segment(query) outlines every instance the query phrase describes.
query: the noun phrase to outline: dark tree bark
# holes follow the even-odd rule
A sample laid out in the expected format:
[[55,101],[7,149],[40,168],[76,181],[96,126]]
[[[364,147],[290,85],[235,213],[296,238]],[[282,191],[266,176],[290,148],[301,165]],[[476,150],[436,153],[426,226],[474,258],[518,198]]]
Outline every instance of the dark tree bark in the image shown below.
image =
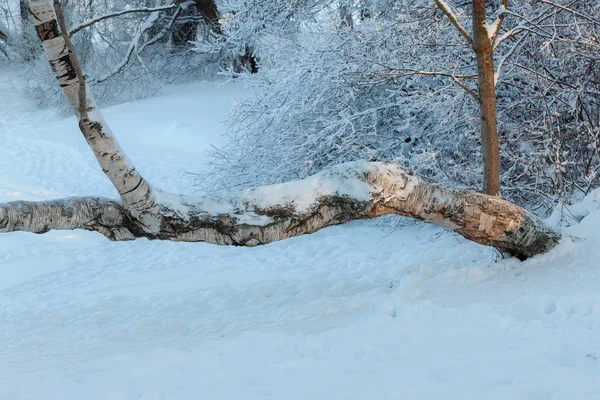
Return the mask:
[[205,21],[209,26],[214,33],[219,35],[222,34],[221,28],[219,22],[219,14],[218,9],[214,0],[194,0],[195,2],[196,8]]
[[[189,46],[190,42],[197,41],[198,21],[203,21],[210,29],[213,33],[220,36],[222,32],[219,22],[219,14],[218,9],[214,0],[194,0],[194,4],[180,13],[179,19],[185,21],[177,24],[172,34],[172,42],[174,46]],[[183,3],[183,0],[178,0],[178,4]]]

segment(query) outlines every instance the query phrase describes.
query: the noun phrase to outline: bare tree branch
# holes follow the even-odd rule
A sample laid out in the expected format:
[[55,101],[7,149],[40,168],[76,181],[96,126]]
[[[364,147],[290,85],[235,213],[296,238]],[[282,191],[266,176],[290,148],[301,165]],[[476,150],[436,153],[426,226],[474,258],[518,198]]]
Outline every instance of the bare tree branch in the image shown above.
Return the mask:
[[[140,54],[147,44],[142,45],[142,49],[139,49],[139,42],[143,34],[151,28],[151,23],[155,18],[157,11],[148,17],[138,33],[134,36],[129,45],[125,55],[121,61],[110,72],[105,75],[95,79],[93,81],[98,83],[103,82],[109,79],[122,71],[129,62],[133,54],[136,53],[138,60],[142,60]],[[173,18],[172,17],[171,22],[174,22],[182,8],[178,7]],[[160,39],[162,31],[155,37],[156,41]]]
[[172,29],[174,25],[181,13],[182,9],[181,7],[178,7],[171,18],[167,25],[162,28],[161,31],[148,41],[144,42],[140,48],[138,53],[141,54],[147,46],[151,46],[162,38]]
[[592,18],[578,12],[570,8],[547,0],[537,0],[540,2],[562,10],[570,13],[590,22],[591,22],[597,25],[600,25],[600,20],[596,20]]
[[435,2],[439,8],[447,17],[450,21],[464,38],[470,43],[468,44],[473,44],[473,40],[469,34],[464,27],[460,23],[448,4],[445,0],[435,0]]
[[478,102],[480,101],[479,96],[471,89],[467,86],[455,76],[453,74],[451,77],[454,82],[460,87],[464,90],[470,95]]

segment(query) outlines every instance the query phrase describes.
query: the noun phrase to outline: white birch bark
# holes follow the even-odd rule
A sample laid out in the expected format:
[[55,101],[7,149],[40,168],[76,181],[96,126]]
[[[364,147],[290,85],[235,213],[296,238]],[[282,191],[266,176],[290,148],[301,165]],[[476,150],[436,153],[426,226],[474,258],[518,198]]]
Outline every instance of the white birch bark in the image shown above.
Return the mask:
[[[84,198],[77,207],[79,217],[64,221],[65,207],[72,207],[73,199],[46,203],[44,208],[36,208],[25,202],[0,204],[0,231],[23,230],[33,232],[44,232],[50,229],[94,229],[99,226],[110,226],[109,233],[101,232],[113,240],[124,240],[136,237],[193,242],[205,242],[223,245],[256,246],[292,237],[315,232],[323,228],[355,220],[375,218],[387,214],[398,214],[443,226],[475,242],[504,250],[523,259],[549,250],[560,240],[560,235],[521,207],[496,197],[444,187],[393,164],[356,162],[336,166],[305,180],[256,188],[228,197],[194,197],[171,194],[154,190],[159,210],[154,216],[157,227],[149,227],[129,214],[127,207],[114,202],[103,203],[104,207],[95,207],[93,213],[86,208]],[[28,206],[27,212],[16,214],[11,209]],[[11,221],[28,218],[28,224]],[[96,221],[112,221],[99,225]]]
[[[124,204],[136,218],[144,218],[144,214],[155,212],[156,208],[153,198],[150,185],[137,171],[114,137],[96,104],[86,84],[64,26],[64,20],[62,32],[52,0],[30,0],[30,10],[35,22],[36,30],[41,41],[47,58],[61,87],[79,120],[80,129],[93,152],[101,167],[119,193]],[[80,98],[84,104],[80,105]]]

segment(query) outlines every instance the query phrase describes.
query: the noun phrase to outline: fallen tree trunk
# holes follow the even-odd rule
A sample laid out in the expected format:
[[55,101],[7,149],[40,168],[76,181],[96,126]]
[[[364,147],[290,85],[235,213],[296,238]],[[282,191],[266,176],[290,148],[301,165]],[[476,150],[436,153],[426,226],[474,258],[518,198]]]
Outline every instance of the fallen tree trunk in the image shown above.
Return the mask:
[[238,195],[215,197],[193,197],[166,193],[151,186],[135,169],[108,129],[88,90],[80,67],[69,39],[61,15],[59,1],[55,0],[56,16],[51,0],[31,0],[31,9],[49,61],[80,122],[80,128],[104,171],[120,194],[121,202],[96,198],[79,198],[40,202],[16,202],[0,204],[0,232],[23,231],[42,233],[55,229],[84,229],[100,232],[112,240],[128,240],[141,237],[176,241],[203,242],[225,245],[255,246],[291,237],[315,232],[325,227],[361,219],[375,218],[387,214],[397,214],[444,226],[470,240],[506,251],[522,259],[548,251],[558,243],[560,235],[522,208],[499,198],[445,187],[394,164],[357,162],[338,165],[304,180],[250,189]]
[[113,240],[125,240],[138,237],[191,242],[206,242],[223,245],[255,246],[291,237],[315,232],[325,227],[361,219],[375,218],[387,214],[397,214],[444,226],[475,242],[507,251],[521,258],[525,258],[548,251],[558,242],[560,235],[522,208],[499,198],[444,187],[393,164],[356,162],[338,165],[304,180],[250,189],[236,196],[224,197],[194,197],[164,193],[155,189],[153,194],[157,209],[142,222],[130,213],[125,206],[108,200],[90,199],[69,199],[41,203],[14,202],[0,205],[0,231],[24,230],[32,232],[46,232],[50,229],[83,229],[99,231]]

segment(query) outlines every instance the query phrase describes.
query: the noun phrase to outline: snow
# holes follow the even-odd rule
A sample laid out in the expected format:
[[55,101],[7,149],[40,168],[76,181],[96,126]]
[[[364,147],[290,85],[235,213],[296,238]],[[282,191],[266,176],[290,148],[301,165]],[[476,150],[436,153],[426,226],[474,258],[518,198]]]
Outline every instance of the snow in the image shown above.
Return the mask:
[[[154,197],[157,203],[165,205],[180,218],[186,218],[200,210],[204,214],[214,216],[225,214],[234,214],[238,223],[244,223],[263,226],[274,222],[274,218],[256,214],[252,210],[259,209],[266,210],[281,207],[289,208],[300,214],[315,208],[320,198],[330,196],[348,197],[360,201],[368,201],[384,192],[403,200],[406,200],[419,181],[416,177],[407,175],[402,168],[384,163],[355,161],[332,166],[314,175],[301,180],[253,188],[239,193],[234,192],[219,196],[190,196],[165,192],[159,189],[153,189]],[[404,186],[394,184],[384,188],[380,186],[384,183],[366,181],[364,175],[369,172],[376,172],[383,176],[391,177],[390,181],[404,180]]]
[[[445,399],[600,399],[600,269],[597,262],[600,245],[600,213],[595,192],[573,211],[583,219],[565,230],[570,236],[551,252],[522,263],[514,259],[498,260],[496,252],[430,225],[401,223],[396,229],[382,228],[370,222],[356,222],[256,248],[221,247],[200,243],[153,242],[145,240],[113,243],[98,234],[81,231],[52,232],[42,235],[15,233],[0,235],[0,400],[29,399],[247,399]],[[169,89],[161,96],[103,110],[107,121],[136,166],[155,185],[171,192],[199,194],[188,173],[204,169],[204,150],[225,143],[219,123],[241,87],[203,83]],[[0,201],[82,195],[116,196],[86,145],[73,118],[61,119],[49,110],[36,110],[8,84],[6,68],[0,70]]]
[[[311,177],[298,181],[266,186],[250,189],[241,193],[231,193],[220,196],[189,196],[178,194],[168,193],[161,190],[154,190],[154,197],[159,204],[168,204],[170,209],[175,212],[181,217],[189,216],[192,208],[198,208],[208,215],[217,216],[221,214],[240,214],[236,216],[239,223],[245,223],[257,225],[266,225],[273,222],[272,218],[248,212],[256,207],[263,209],[268,209],[280,206],[290,207],[299,213],[304,213],[315,205],[315,199],[325,196],[348,196],[360,201],[367,201],[371,199],[371,188],[368,183],[360,179],[360,175],[365,173],[370,168],[374,168],[366,162],[357,161],[333,167]],[[383,169],[384,165],[375,167]]]
[[334,195],[347,196],[359,200],[366,201],[370,199],[370,188],[367,182],[357,178],[369,168],[366,162],[357,161],[336,166],[301,181],[265,186],[246,191],[243,195],[243,201],[249,202],[253,204],[260,204],[263,208],[268,208],[283,204],[293,205],[296,210],[300,212],[308,211],[313,204],[315,198]]

